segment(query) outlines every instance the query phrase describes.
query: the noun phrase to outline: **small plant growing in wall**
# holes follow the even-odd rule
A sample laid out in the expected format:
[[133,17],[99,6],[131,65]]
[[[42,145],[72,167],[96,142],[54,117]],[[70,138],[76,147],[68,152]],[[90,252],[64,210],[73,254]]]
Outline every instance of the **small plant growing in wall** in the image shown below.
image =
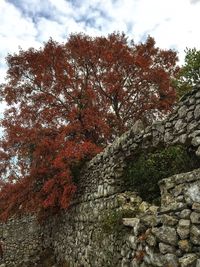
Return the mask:
[[101,224],[102,231],[107,234],[120,234],[124,229],[122,221],[123,221],[122,219],[126,217],[126,218],[133,217],[135,216],[135,212],[131,210],[123,210],[117,209],[119,210],[113,210],[106,212],[103,216],[103,218]]
[[111,212],[106,214],[103,216],[102,225],[102,231],[105,233],[110,234],[115,233],[121,230],[122,220],[122,216],[121,212],[117,211],[111,211]]

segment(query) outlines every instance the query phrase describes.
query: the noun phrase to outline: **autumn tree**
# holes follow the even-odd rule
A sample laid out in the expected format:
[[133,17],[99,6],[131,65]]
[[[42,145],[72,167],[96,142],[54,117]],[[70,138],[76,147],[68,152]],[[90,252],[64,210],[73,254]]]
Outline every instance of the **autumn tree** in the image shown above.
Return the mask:
[[170,111],[176,98],[176,93],[170,82],[178,70],[176,53],[170,50],[163,50],[156,47],[154,39],[149,37],[145,43],[135,44],[133,41],[129,42],[124,34],[113,33],[105,37],[97,37],[93,38],[82,34],[71,35],[65,44],[59,44],[51,39],[41,48],[37,50],[32,48],[26,51],[20,50],[18,54],[7,56],[8,70],[6,83],[1,85],[1,99],[6,102],[8,106],[1,124],[4,129],[4,134],[1,140],[1,172],[0,213],[3,220],[12,215],[27,212],[43,216],[52,214],[68,207],[76,189],[72,173],[72,168],[81,162],[90,159],[100,151],[117,136],[123,133],[139,118],[148,122]]

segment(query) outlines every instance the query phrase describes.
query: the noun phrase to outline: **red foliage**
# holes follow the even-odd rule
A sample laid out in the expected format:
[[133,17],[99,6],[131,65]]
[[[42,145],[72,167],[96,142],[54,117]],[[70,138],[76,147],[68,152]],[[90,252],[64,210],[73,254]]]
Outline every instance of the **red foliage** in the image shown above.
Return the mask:
[[0,215],[2,219],[7,219],[10,215],[26,212],[52,214],[68,207],[76,189],[71,172],[73,166],[81,161],[90,159],[99,152],[118,135],[122,133],[139,118],[147,122],[169,111],[174,103],[176,95],[170,83],[170,78],[174,76],[178,69],[176,65],[176,53],[170,50],[166,51],[156,48],[153,38],[149,37],[145,43],[136,45],[133,42],[129,43],[123,34],[112,34],[107,37],[98,37],[92,38],[83,34],[71,35],[66,44],[59,44],[51,39],[40,50],[30,49],[26,51],[20,50],[18,54],[11,55],[7,57],[8,66],[7,83],[1,86],[1,97],[8,105],[2,124],[5,130],[4,136],[1,140],[1,149],[0,153],[1,167]]

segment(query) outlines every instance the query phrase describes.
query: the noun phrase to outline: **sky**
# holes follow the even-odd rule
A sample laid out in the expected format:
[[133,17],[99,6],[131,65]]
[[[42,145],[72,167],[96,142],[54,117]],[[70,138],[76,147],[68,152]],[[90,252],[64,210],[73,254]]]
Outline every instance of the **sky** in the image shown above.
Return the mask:
[[164,49],[175,49],[178,53],[182,65],[184,61],[184,51],[186,47],[190,48],[195,47],[200,50],[200,36],[199,32],[200,18],[200,0],[0,0],[0,83],[4,81],[7,67],[4,59],[9,52],[11,54],[18,51],[20,46],[23,50],[31,47],[40,48],[50,37],[60,42],[65,42],[70,34],[82,32],[92,36],[106,35],[115,31],[123,32],[137,43],[145,41],[146,37],[149,35],[155,38],[157,46]]

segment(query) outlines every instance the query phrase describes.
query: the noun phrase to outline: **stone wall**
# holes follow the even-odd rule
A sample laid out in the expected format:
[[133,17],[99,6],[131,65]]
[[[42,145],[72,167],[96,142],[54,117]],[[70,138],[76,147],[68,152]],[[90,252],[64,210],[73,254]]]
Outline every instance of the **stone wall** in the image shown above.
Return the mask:
[[[14,220],[3,226],[0,238],[4,235],[5,251],[2,263],[6,262],[6,266],[22,266],[22,261],[27,261],[28,257],[31,262],[36,262],[38,256],[34,257],[38,248],[39,253],[49,247],[53,249],[56,257],[58,261],[67,261],[69,266],[99,267],[106,266],[120,266],[124,260],[121,250],[125,241],[125,233],[129,231],[125,226],[120,235],[120,231],[108,233],[103,230],[106,222],[112,219],[109,214],[114,216],[116,212],[121,211],[126,205],[120,200],[124,198],[131,202],[130,198],[124,196],[126,189],[123,177],[124,172],[130,159],[134,160],[139,151],[144,151],[154,147],[167,146],[174,144],[184,144],[194,150],[197,156],[200,156],[200,90],[197,88],[190,93],[183,97],[171,115],[164,121],[155,123],[151,126],[143,129],[141,124],[135,125],[127,132],[118,138],[101,153],[91,160],[84,168],[79,176],[78,187],[78,191],[70,208],[67,212],[58,218],[48,222],[45,226],[38,226],[34,220],[23,218],[24,222],[22,227],[24,231],[20,230],[21,221]],[[147,204],[141,200],[140,209],[143,209]],[[162,202],[165,198],[165,192],[162,186]],[[131,198],[134,204],[132,208],[134,210],[134,205],[137,206],[133,197]],[[194,193],[199,191],[198,186],[194,188]],[[28,230],[29,226],[34,225],[31,231]],[[16,227],[16,237],[12,229]],[[23,242],[17,237],[21,235]],[[5,238],[4,231],[8,233]]]
[[152,266],[171,266],[176,267],[181,266],[200,267],[200,168],[184,174],[179,174],[163,180],[160,182],[162,206],[157,208],[147,205],[146,211],[140,212],[133,218],[124,218],[123,221],[124,225],[130,230],[126,237],[126,241],[122,248],[121,253],[123,257],[122,262],[122,266],[132,266],[137,267],[141,266],[145,267]]
[[[33,217],[29,216],[23,218],[17,219],[11,219],[5,224],[0,224],[0,234],[1,244],[3,251],[3,257],[2,262],[4,262],[6,266],[28,266],[28,262],[34,262],[39,260],[39,256],[42,252],[42,243],[43,234],[41,230],[41,226],[35,221]],[[5,265],[0,265],[1,267]]]

